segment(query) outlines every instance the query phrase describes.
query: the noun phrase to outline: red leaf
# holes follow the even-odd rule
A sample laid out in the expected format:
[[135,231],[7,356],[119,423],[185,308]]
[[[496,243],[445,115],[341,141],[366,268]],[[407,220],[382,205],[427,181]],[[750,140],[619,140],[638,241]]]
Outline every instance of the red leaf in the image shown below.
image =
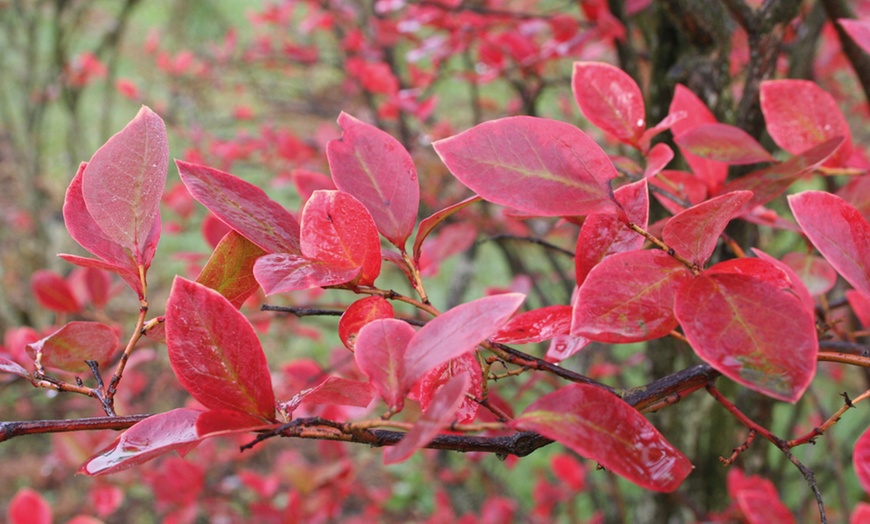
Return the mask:
[[420,256],[417,264],[422,276],[428,277],[437,275],[441,262],[456,254],[466,251],[472,246],[479,233],[478,228],[473,224],[465,222],[450,224],[440,229],[439,233],[434,238],[430,236],[422,247]]
[[674,152],[667,144],[659,143],[652,147],[652,149],[646,154],[647,165],[643,173],[643,178],[649,178],[661,172],[674,157]]
[[750,191],[739,191],[718,196],[681,212],[670,219],[666,224],[662,232],[662,239],[667,244],[679,255],[702,267],[714,250],[720,235],[725,229],[728,223],[752,196]]
[[228,300],[216,292],[199,284],[176,276],[166,308],[166,340],[170,362],[179,382],[198,401],[209,409],[226,409],[246,412],[270,421],[274,420],[275,404],[270,375],[265,356],[251,324]]
[[788,198],[791,209],[799,225],[813,244],[838,273],[858,291],[866,296],[870,296],[870,223],[860,214],[856,208],[836,195],[819,191],[807,191]]
[[414,260],[418,261],[421,254],[421,249],[423,242],[434,229],[436,227],[446,219],[458,211],[472,204],[483,200],[478,196],[474,196],[452,205],[433,214],[420,222],[414,244],[413,249]]
[[381,258],[380,242],[376,227],[367,209],[359,201],[349,194],[341,191],[332,191],[320,190],[314,192],[303,210],[301,220],[302,225],[300,243],[302,254],[307,258],[321,262],[333,270],[362,269],[358,285],[367,286],[372,285],[380,272]]
[[398,248],[402,250],[415,225],[419,203],[419,187],[416,170],[412,158],[399,141],[375,127],[360,121],[343,111],[337,120],[344,133],[340,139],[330,141],[327,146],[327,155],[333,179],[337,188],[354,196],[368,209],[380,233]]
[[849,524],[864,524],[870,521],[870,504],[862,502],[859,502],[855,507],[850,515]]
[[761,170],[755,171],[734,180],[725,185],[720,192],[724,194],[744,190],[753,191],[753,196],[744,205],[741,214],[748,213],[758,206],[763,205],[780,195],[797,180],[818,167],[831,155],[842,142],[842,138],[834,138],[784,162]]
[[870,427],[858,438],[855,444],[853,454],[853,464],[855,472],[860,484],[866,493],[870,494]]
[[[778,260],[756,248],[751,249],[758,256],[760,260],[769,264],[784,273],[788,282],[783,285],[781,277],[765,278],[759,275],[765,270],[754,269],[743,272],[757,278],[761,277],[783,288],[792,290],[799,298],[807,310],[814,314],[815,312],[815,304],[812,296],[799,275],[797,275],[793,269],[782,261]],[[748,261],[753,259],[736,259],[728,262],[735,263],[738,261],[742,261],[741,265],[746,267]],[[725,262],[715,265],[708,269],[708,273],[720,266]]]
[[750,135],[741,129],[730,125],[718,123],[709,123],[700,125],[678,136],[675,140],[680,148],[696,156],[734,165],[751,164],[763,162],[773,162],[774,158]]
[[866,53],[870,53],[870,22],[866,21],[849,19],[838,19],[837,22],[855,43]]
[[554,362],[560,362],[572,356],[588,345],[592,341],[584,337],[577,337],[569,335],[558,335],[551,340],[546,355],[547,360]]
[[418,449],[429,443],[447,423],[453,419],[468,387],[469,378],[465,373],[452,378],[441,388],[435,393],[430,404],[412,428],[397,445],[386,449],[384,453],[384,464],[390,464],[406,460]]
[[117,274],[141,297],[143,296],[141,279],[137,271],[132,268],[119,266],[100,260],[65,254],[58,254],[59,257],[66,261],[79,266],[107,271]]
[[93,268],[78,268],[70,274],[70,284],[73,289],[82,289],[83,293],[90,302],[97,308],[103,308],[106,304],[111,296],[111,287],[112,283],[111,278],[106,271]]
[[300,404],[340,405],[366,408],[374,397],[375,390],[370,383],[338,377],[330,376],[314,387],[299,392],[289,401],[282,403],[281,407],[291,414]]
[[853,290],[846,290],[845,296],[856,317],[857,317],[863,328],[870,328],[870,298],[867,297]]
[[466,393],[470,394],[474,399],[465,396],[457,408],[455,414],[455,418],[458,423],[470,423],[474,421],[477,415],[480,405],[476,399],[480,399],[482,395],[482,383],[483,379],[481,367],[475,354],[469,352],[447,362],[429,372],[420,380],[418,397],[422,410],[427,411],[435,396],[450,380],[459,375],[466,375],[468,379]]
[[769,134],[776,144],[792,154],[800,154],[811,148],[836,137],[844,137],[844,142],[827,164],[832,165],[842,165],[850,157],[852,150],[852,141],[850,129],[834,98],[812,81],[787,79],[789,80],[770,80],[762,82],[760,90],[760,101]]
[[584,116],[596,126],[613,136],[621,142],[636,146],[646,126],[644,101],[640,89],[632,78],[622,70],[608,64],[593,62],[575,62],[573,70],[572,85],[575,100]]
[[519,116],[486,122],[455,136],[434,143],[435,150],[456,178],[486,200],[540,216],[573,216],[613,210],[613,203],[609,183],[617,174],[608,157],[594,141],[577,128],[565,123],[547,119]]
[[413,327],[403,321],[395,319],[379,319],[369,323],[360,330],[355,343],[355,359],[359,368],[369,379],[377,392],[394,411],[401,410],[407,393],[414,384],[408,382],[404,363],[408,345],[416,333]]
[[104,449],[87,460],[78,472],[90,476],[109,474],[124,470],[175,450],[184,455],[200,441],[196,431],[196,421],[202,411],[185,408],[180,408],[148,417],[129,428]]
[[289,174],[297,191],[304,205],[315,190],[333,190],[337,189],[333,181],[329,176],[322,173],[301,169],[297,169]]
[[649,180],[649,184],[667,192],[667,196],[660,191],[653,191],[653,195],[669,213],[676,214],[687,208],[675,201],[671,196],[675,197],[691,205],[699,203],[705,200],[707,195],[707,187],[703,180],[691,173],[682,171],[665,170]]
[[836,270],[823,258],[807,253],[792,252],[787,254],[783,257],[782,262],[791,268],[803,283],[811,296],[820,296],[825,294],[833,288],[836,282],[837,276]]
[[28,488],[23,488],[18,490],[10,502],[7,511],[7,516],[9,520],[9,524],[51,524],[53,518],[51,508],[45,499],[37,492]]
[[446,362],[475,349],[477,345],[493,334],[508,321],[511,316],[525,299],[525,295],[518,293],[508,293],[481,298],[455,307],[429,321],[411,340],[405,352],[405,376],[408,386],[412,386],[429,371]]
[[107,141],[93,156],[83,171],[81,188],[84,201],[93,220],[104,233],[106,238],[130,253],[137,264],[147,267],[150,263],[160,235],[160,222],[159,207],[166,180],[168,161],[168,145],[165,126],[161,118],[144,105],[133,120],[122,130]]
[[551,339],[558,335],[565,335],[569,333],[573,307],[565,305],[555,305],[541,308],[522,313],[514,317],[497,332],[491,339],[492,341],[507,344],[522,344],[538,342]]
[[255,431],[274,428],[277,424],[264,422],[262,418],[251,414],[235,410],[218,409],[203,412],[197,417],[195,427],[196,433],[200,439],[210,438],[216,436]]
[[0,358],[0,372],[7,373],[15,374],[21,377],[33,381],[32,377],[27,370],[17,363],[11,360],[1,357]]
[[570,454],[564,453],[560,453],[551,457],[551,469],[556,478],[566,485],[572,492],[578,493],[584,490],[586,484],[585,480],[586,472],[583,464]]
[[64,278],[52,271],[43,269],[35,271],[31,278],[31,287],[35,297],[41,306],[56,312],[65,313],[74,313],[79,311],[81,307],[74,295],[68,283]]
[[606,258],[592,270],[580,289],[579,296],[573,311],[571,334],[585,337],[596,341],[621,343],[649,340],[666,335],[678,325],[673,313],[674,296],[678,289],[691,279],[691,271],[662,251],[646,250],[614,254]]
[[[645,239],[626,225],[620,218],[613,214],[594,213],[587,216],[581,228],[577,243],[575,258],[575,273],[577,286],[582,285],[591,270],[607,256],[612,254],[640,249]],[[649,196],[647,182],[643,180],[620,187],[613,194],[630,221],[646,229],[649,215]]]
[[660,133],[673,127],[678,122],[684,119],[689,115],[684,111],[673,111],[667,115],[657,124],[653,127],[646,129],[643,133],[640,139],[639,144],[641,150],[644,154],[649,155],[649,144],[654,137]]
[[770,497],[768,493],[750,490],[743,490],[737,493],[737,503],[744,516],[749,524],[765,524],[774,523],[789,524],[795,522],[794,518],[788,509],[782,502],[778,496],[774,498]]
[[390,302],[379,296],[371,296],[356,301],[347,308],[340,318],[338,326],[338,335],[347,348],[353,351],[355,340],[361,328],[373,320],[394,317],[394,310]]
[[[703,102],[690,90],[679,83],[676,87],[669,110],[669,114],[683,113],[687,116],[671,125],[671,131],[675,138],[679,137],[698,126],[704,124],[717,123],[716,118]],[[727,177],[728,165],[696,156],[680,148],[693,173],[705,182],[709,192],[718,192]]]
[[300,226],[294,217],[282,206],[269,198],[263,190],[233,175],[208,167],[176,160],[178,170],[183,182],[193,196],[226,224],[269,253],[300,253]]
[[583,384],[571,384],[540,398],[531,404],[511,425],[517,429],[534,431],[561,443],[580,455],[598,462],[607,469],[646,489],[663,492],[673,492],[691,472],[692,466],[688,459],[668,442],[664,438],[646,418],[618,397],[594,386]]
[[310,260],[299,255],[289,254],[270,254],[258,258],[254,265],[253,273],[257,281],[267,295],[297,290],[334,286],[344,284],[353,280],[359,275],[359,268],[342,269],[331,267],[322,262]]
[[44,366],[51,367],[74,373],[81,373],[90,370],[84,360],[93,360],[104,364],[112,355],[118,347],[119,339],[115,330],[108,326],[97,322],[74,321],[66,324],[62,328],[41,340],[27,345],[29,355],[33,358],[39,357]]
[[254,276],[253,271],[255,261],[266,253],[262,249],[232,229],[220,242],[197,278],[196,282],[215,290],[227,298],[236,308],[240,308],[245,301],[249,297],[260,287]]
[[677,292],[675,313],[692,347],[701,358],[728,378],[771,397],[790,402],[798,400],[815,375],[818,344],[813,316],[794,294],[767,280],[744,274],[711,274],[703,273]]

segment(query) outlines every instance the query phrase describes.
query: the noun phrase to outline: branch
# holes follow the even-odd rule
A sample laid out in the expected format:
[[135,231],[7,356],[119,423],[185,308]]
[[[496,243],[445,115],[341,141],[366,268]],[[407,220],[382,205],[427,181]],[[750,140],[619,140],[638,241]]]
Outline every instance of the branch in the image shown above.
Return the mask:
[[19,421],[0,422],[0,442],[4,442],[16,437],[26,435],[80,431],[105,430],[121,430],[126,429],[138,422],[152,416],[149,414],[139,414],[141,415],[101,417],[61,420]]

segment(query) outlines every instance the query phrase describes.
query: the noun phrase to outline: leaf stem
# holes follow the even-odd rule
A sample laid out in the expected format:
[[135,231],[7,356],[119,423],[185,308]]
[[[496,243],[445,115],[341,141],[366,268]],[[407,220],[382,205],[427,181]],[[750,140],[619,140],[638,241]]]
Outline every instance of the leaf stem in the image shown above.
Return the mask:
[[696,276],[700,273],[701,269],[698,265],[688,260],[675,252],[674,249],[639,226],[631,222],[627,222],[626,225],[631,229],[642,236],[654,245],[664,251],[673,258],[688,268]]

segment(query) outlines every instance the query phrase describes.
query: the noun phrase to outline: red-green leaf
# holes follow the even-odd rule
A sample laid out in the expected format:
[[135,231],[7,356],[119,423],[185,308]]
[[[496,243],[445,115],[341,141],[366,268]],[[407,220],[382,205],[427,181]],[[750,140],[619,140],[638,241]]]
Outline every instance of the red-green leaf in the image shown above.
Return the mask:
[[[672,133],[676,139],[702,124],[717,123],[716,118],[703,102],[690,90],[679,83],[676,87],[669,110],[669,114],[684,113],[686,117],[674,123],[671,128]],[[693,173],[705,182],[708,190],[712,193],[718,192],[727,177],[729,165],[696,156],[681,148],[682,153]]]
[[65,279],[53,271],[42,269],[34,272],[31,278],[31,288],[35,297],[41,306],[53,311],[63,313],[73,313],[78,312],[81,308],[68,283]]
[[850,157],[852,150],[851,132],[845,118],[833,97],[814,82],[803,80],[788,79],[763,81],[760,90],[760,101],[769,134],[776,144],[792,154],[800,154],[811,148],[836,137],[845,137],[843,143],[828,163],[834,165],[841,165]]
[[481,298],[455,307],[429,321],[411,340],[405,353],[405,375],[407,383],[410,387],[431,370],[451,359],[456,358],[475,349],[477,345],[493,334],[505,324],[525,299],[525,295],[518,293],[508,293]]
[[379,319],[369,323],[360,330],[355,343],[355,359],[360,370],[366,375],[381,398],[393,409],[397,411],[402,408],[406,394],[414,384],[408,381],[405,367],[405,356],[409,344],[416,333],[413,327],[403,321],[395,319]]
[[866,493],[870,494],[870,428],[867,428],[855,443],[853,454],[853,464],[855,472],[860,484]]
[[286,292],[290,291],[341,285],[354,280],[360,273],[360,268],[334,268],[322,262],[308,259],[299,255],[289,254],[270,254],[258,258],[254,264],[253,273],[257,281],[267,295]]
[[391,318],[395,317],[394,310],[390,302],[379,296],[371,296],[356,301],[347,308],[340,318],[338,326],[338,335],[347,348],[353,351],[356,337],[363,326],[376,319]]
[[666,224],[662,233],[662,239],[667,244],[679,255],[691,261],[699,266],[703,266],[714,250],[720,235],[724,230],[728,223],[752,196],[748,190],[721,195],[694,206],[681,212],[670,219]]
[[531,404],[512,424],[517,429],[534,431],[559,442],[582,456],[596,461],[609,470],[646,489],[663,492],[673,492],[691,472],[692,466],[686,457],[664,439],[651,423],[632,407],[614,395],[594,386],[583,384],[571,384],[540,398]]
[[412,158],[399,141],[388,134],[343,112],[337,120],[344,133],[340,139],[330,141],[327,146],[327,155],[333,179],[337,188],[354,196],[369,210],[379,232],[393,244],[402,250],[416,222],[419,199],[419,186],[416,170]]
[[236,308],[240,308],[247,298],[257,290],[259,285],[254,277],[253,272],[255,261],[266,253],[261,248],[234,230],[230,230],[220,242],[195,281],[217,291],[227,298]]
[[[611,214],[594,213],[587,216],[582,225],[577,242],[575,258],[575,273],[577,286],[582,285],[591,270],[607,256],[612,254],[640,249],[645,239],[626,225],[617,215]],[[649,211],[649,194],[646,179],[620,187],[613,193],[630,221],[645,229],[648,223]]]
[[39,356],[43,366],[55,368],[74,373],[82,373],[90,370],[84,360],[93,360],[99,363],[105,363],[118,347],[119,339],[115,330],[108,326],[97,322],[74,321],[69,323],[50,335],[38,341],[27,345],[29,355],[33,358]]
[[624,143],[636,146],[645,128],[645,110],[643,96],[635,81],[624,71],[608,64],[593,62],[575,62],[573,70],[572,85],[575,100],[584,116],[593,124]]
[[302,254],[307,258],[321,262],[333,270],[362,269],[358,285],[365,286],[372,285],[380,272],[381,260],[380,242],[375,224],[365,206],[352,196],[341,191],[318,190],[314,192],[304,208],[301,219],[302,225],[300,243]]
[[429,443],[447,423],[453,419],[468,387],[469,377],[463,373],[451,379],[435,393],[428,407],[410,430],[397,445],[387,448],[384,453],[384,464],[390,464],[406,460],[418,449]]
[[483,379],[481,366],[476,355],[469,352],[449,361],[430,371],[420,380],[418,398],[422,410],[427,411],[435,396],[450,380],[459,375],[464,375],[468,377],[467,389],[465,392],[474,397],[473,399],[466,396],[458,406],[455,413],[455,420],[459,423],[472,423],[476,417],[480,406],[479,400],[482,395],[482,385]]
[[176,164],[182,181],[194,197],[226,224],[269,253],[300,253],[300,226],[294,217],[282,206],[269,198],[263,190],[233,175],[208,167],[177,160]]
[[573,216],[614,209],[609,182],[617,173],[607,156],[594,141],[577,128],[565,123],[547,119],[519,116],[486,122],[457,135],[434,143],[435,150],[456,178],[483,198],[496,204],[513,207],[521,211],[541,216]]
[[571,334],[603,342],[634,342],[648,340],[666,335],[678,325],[673,313],[674,296],[678,289],[691,279],[691,272],[684,266],[662,251],[646,250],[615,254],[606,258],[591,271],[581,287],[578,299],[574,307]]
[[762,162],[771,162],[775,159],[750,135],[741,129],[730,125],[718,123],[709,123],[700,125],[678,136],[675,140],[681,149],[685,150],[696,156],[734,165],[751,164]]
[[860,214],[856,208],[836,195],[819,191],[807,191],[789,197],[789,205],[799,225],[813,244],[838,273],[858,291],[870,297],[870,223]]
[[794,402],[799,399],[815,375],[818,344],[813,316],[793,293],[767,280],[750,275],[730,273],[710,274],[704,273],[677,292],[675,312],[692,347],[700,357],[727,377],[754,390],[784,401]]
[[130,253],[137,264],[145,266],[150,264],[160,233],[159,207],[166,180],[168,161],[168,145],[165,126],[161,118],[144,105],[133,120],[122,130],[107,141],[93,156],[82,173],[82,195],[90,215],[108,239]]
[[434,229],[436,227],[446,219],[460,210],[482,200],[480,196],[474,196],[452,205],[433,214],[420,222],[413,247],[413,252],[414,260],[419,260],[421,253],[421,249],[423,242]]
[[275,403],[270,375],[265,356],[251,324],[228,300],[214,290],[176,276],[166,308],[166,340],[170,362],[179,382],[198,401],[209,409],[228,409],[246,412],[268,420],[274,420]]
[[721,193],[725,194],[745,190],[752,191],[753,195],[744,205],[740,214],[748,213],[758,206],[763,205],[780,195],[797,180],[821,165],[837,148],[842,143],[843,139],[838,137],[810,149],[799,155],[793,157],[782,163],[750,173],[731,181],[722,188]]
[[7,515],[9,524],[52,524],[53,517],[51,508],[47,501],[37,492],[28,488],[22,488],[16,492],[15,496],[10,501],[7,511]]
[[200,441],[196,429],[196,421],[202,411],[185,408],[180,408],[148,417],[129,428],[104,449],[89,459],[78,472],[90,476],[109,474],[124,470],[175,450],[184,455]]
[[498,331],[495,335],[491,337],[492,341],[507,344],[522,344],[538,342],[551,339],[558,335],[565,335],[569,333],[573,308],[566,305],[555,305],[541,308],[522,313],[514,317]]

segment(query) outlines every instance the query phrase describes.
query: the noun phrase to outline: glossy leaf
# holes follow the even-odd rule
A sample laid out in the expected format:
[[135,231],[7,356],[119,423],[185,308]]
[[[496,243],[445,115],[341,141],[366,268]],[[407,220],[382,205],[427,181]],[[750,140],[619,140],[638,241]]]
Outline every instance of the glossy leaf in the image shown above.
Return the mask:
[[343,111],[337,120],[344,133],[340,139],[330,141],[327,146],[327,155],[333,179],[337,188],[352,195],[368,209],[380,233],[398,248],[402,250],[415,225],[419,203],[419,186],[416,169],[410,155],[398,140],[377,128],[358,120]]
[[436,227],[455,213],[468,206],[482,200],[480,196],[474,196],[452,205],[437,212],[421,221],[419,226],[413,247],[413,251],[414,261],[419,260],[421,253],[423,242]]
[[339,321],[338,328],[338,334],[344,345],[353,352],[356,337],[363,326],[376,319],[391,318],[395,316],[393,307],[389,301],[379,296],[370,296],[356,301],[349,306],[342,315]]
[[434,143],[435,150],[454,176],[476,193],[488,201],[540,216],[572,216],[612,210],[613,205],[609,181],[618,175],[608,157],[594,141],[577,128],[566,123],[540,118],[517,116],[486,122],[457,135]]
[[491,337],[491,341],[507,344],[522,344],[538,342],[549,340],[558,335],[565,335],[569,333],[573,308],[567,305],[553,305],[521,313],[513,318]]
[[[645,239],[626,225],[617,215],[611,214],[594,213],[586,217],[580,230],[575,253],[575,273],[577,286],[582,285],[591,270],[607,256],[612,254],[640,249]],[[621,206],[628,220],[645,229],[648,225],[649,209],[649,200],[648,185],[644,179],[621,187],[614,192],[614,196]]]
[[644,100],[641,92],[635,81],[626,73],[620,69],[609,64],[593,62],[575,62],[573,70],[572,85],[575,100],[584,116],[596,126],[614,137],[621,142],[637,146],[646,126]]
[[752,192],[740,191],[721,195],[696,205],[677,214],[668,221],[663,229],[662,236],[663,241],[679,255],[702,267],[714,251],[720,235],[725,229],[728,223],[752,196]]
[[166,307],[166,340],[170,363],[180,383],[199,402],[209,409],[226,409],[246,412],[268,420],[274,420],[275,403],[270,375],[265,356],[251,324],[228,300],[216,292],[199,284],[176,276]]
[[726,163],[732,165],[752,164],[762,162],[771,162],[775,160],[753,137],[743,130],[734,126],[718,123],[709,123],[697,126],[675,138],[678,145],[684,150],[696,156]]
[[568,335],[556,335],[551,341],[546,353],[547,360],[554,362],[560,362],[572,356],[588,345],[592,341],[587,338]]
[[253,273],[255,261],[267,252],[232,229],[220,242],[197,278],[196,282],[215,290],[228,299],[236,308],[240,308],[247,298],[251,296],[260,287]]
[[200,441],[196,429],[196,421],[202,411],[185,408],[180,408],[148,417],[129,428],[104,449],[86,461],[78,472],[90,476],[109,474],[124,470],[175,450],[184,455]]
[[[470,423],[474,421],[480,407],[479,399],[482,395],[483,376],[481,366],[475,353],[466,353],[458,357],[450,360],[425,374],[419,382],[418,400],[423,411],[427,411],[434,399],[437,392],[444,388],[449,381],[460,375],[464,375],[468,378],[467,389],[463,392],[468,394],[462,400],[455,410],[455,420],[459,423]],[[475,397],[470,399],[468,395]]]
[[797,222],[813,244],[837,272],[858,291],[870,297],[870,223],[860,214],[856,208],[836,195],[819,191],[807,191],[789,197],[789,204]]
[[356,269],[361,271],[358,285],[365,286],[372,285],[380,272],[381,260],[380,242],[376,227],[368,211],[359,201],[349,194],[341,191],[329,191],[321,190],[315,192],[308,201],[302,213],[300,245],[303,256],[322,263],[334,270]]
[[692,347],[701,358],[727,377],[752,389],[777,399],[795,403],[815,376],[818,345],[814,317],[794,294],[771,282],[748,275],[732,274],[702,274],[677,292],[675,313]]
[[68,323],[58,330],[47,337],[27,345],[29,355],[33,358],[39,356],[43,366],[55,368],[74,373],[82,373],[90,370],[84,360],[92,360],[101,363],[107,362],[118,347],[119,339],[115,330],[108,326],[98,322],[75,321]]
[[507,293],[482,298],[456,306],[431,320],[419,330],[410,342],[405,353],[405,377],[409,388],[428,372],[440,365],[475,349],[477,345],[492,335],[505,324],[525,299],[525,295],[518,293]]
[[[716,118],[703,102],[690,90],[679,83],[675,89],[669,110],[669,114],[684,113],[686,116],[673,124],[670,129],[676,139],[700,125],[717,123]],[[692,154],[680,147],[684,157],[695,175],[704,181],[709,192],[714,193],[719,191],[727,176],[729,165],[704,158]]]
[[28,488],[23,488],[18,490],[9,502],[7,510],[8,524],[52,524],[53,518],[51,507],[48,503],[38,492]]
[[282,206],[269,198],[263,190],[233,175],[208,167],[177,160],[176,164],[182,181],[195,198],[230,227],[269,253],[300,253],[300,226],[296,219]]
[[845,118],[833,97],[814,82],[805,80],[786,79],[763,81],[760,88],[760,101],[768,132],[776,144],[792,154],[800,154],[811,148],[836,137],[844,137],[844,142],[828,162],[833,165],[841,165],[850,157],[852,150],[851,132]]
[[518,429],[535,431],[566,446],[582,456],[596,461],[609,470],[644,488],[661,492],[670,492],[675,490],[691,472],[692,466],[688,459],[668,442],[664,438],[646,418],[618,397],[594,386],[583,384],[571,384],[546,395],[533,402],[511,425]]
[[855,43],[866,53],[870,54],[870,21],[864,20],[845,19],[841,18],[836,21]]
[[469,377],[463,373],[451,379],[435,393],[428,407],[414,425],[397,445],[387,448],[384,453],[384,464],[391,464],[406,460],[418,449],[426,445],[437,435],[439,431],[453,419],[468,387]]
[[623,343],[649,340],[666,335],[678,325],[673,313],[674,296],[677,290],[691,280],[691,271],[661,250],[645,250],[614,254],[606,258],[590,272],[582,286],[573,313],[571,335],[585,337],[595,341]]
[[754,192],[752,196],[744,205],[741,214],[748,213],[758,206],[766,204],[783,193],[797,180],[819,167],[826,159],[830,157],[842,142],[842,138],[835,138],[795,156],[784,162],[773,166],[749,173],[726,184],[722,189],[721,193],[725,194],[733,192],[746,190]]
[[43,269],[35,271],[31,277],[31,288],[35,297],[41,306],[53,311],[63,313],[74,313],[79,311],[81,307],[73,293],[67,281],[63,277],[52,271]]
[[161,118],[144,105],[132,121],[97,150],[83,171],[81,191],[89,213],[106,238],[130,253],[137,264],[147,267],[150,263],[160,234],[160,222],[159,207],[166,180],[168,164],[168,145],[165,126]]
[[299,255],[289,254],[270,254],[260,257],[255,261],[253,271],[254,277],[267,295],[292,291],[341,285],[356,279],[360,272],[360,268],[333,268],[322,262],[311,260]]
[[[781,279],[767,278],[767,280],[785,289],[789,289],[795,293],[809,312],[815,313],[815,305],[813,297],[802,279],[794,270],[794,269],[783,261],[778,260],[756,248],[751,249],[758,256],[761,261],[771,264],[784,273],[788,281],[786,285],[782,284]],[[754,269],[745,273],[757,277],[762,272]],[[735,259],[743,261],[742,265],[747,265],[746,262],[753,259],[743,258],[745,259]],[[716,268],[723,263],[720,263],[707,270],[708,272]],[[836,272],[833,277],[836,278]]]
[[856,475],[861,486],[866,493],[870,494],[870,427],[862,433],[855,444],[853,454],[853,464]]
[[360,330],[355,343],[355,359],[359,368],[369,379],[380,397],[384,399],[390,408],[397,411],[402,408],[406,394],[414,384],[408,382],[405,360],[408,345],[417,332],[410,325],[403,321],[395,319],[379,319],[369,323]]

